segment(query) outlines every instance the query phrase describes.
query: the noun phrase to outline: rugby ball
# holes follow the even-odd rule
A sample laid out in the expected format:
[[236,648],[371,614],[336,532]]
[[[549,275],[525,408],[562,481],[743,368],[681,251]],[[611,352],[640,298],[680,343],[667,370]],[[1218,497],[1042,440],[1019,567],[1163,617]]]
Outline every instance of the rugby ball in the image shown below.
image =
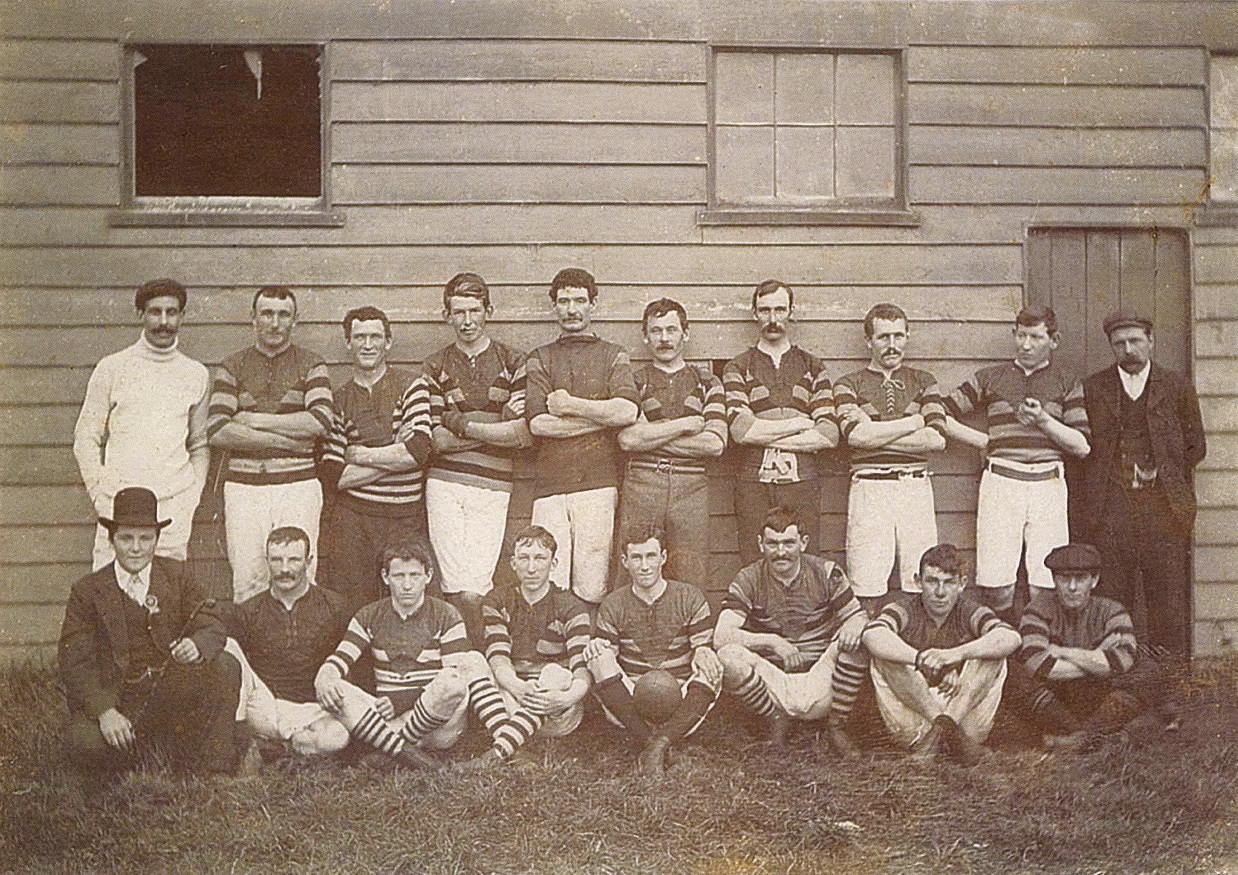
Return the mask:
[[648,672],[636,681],[632,694],[633,707],[648,722],[658,725],[667,721],[679,706],[682,700],[680,684],[669,672],[661,669],[655,669]]

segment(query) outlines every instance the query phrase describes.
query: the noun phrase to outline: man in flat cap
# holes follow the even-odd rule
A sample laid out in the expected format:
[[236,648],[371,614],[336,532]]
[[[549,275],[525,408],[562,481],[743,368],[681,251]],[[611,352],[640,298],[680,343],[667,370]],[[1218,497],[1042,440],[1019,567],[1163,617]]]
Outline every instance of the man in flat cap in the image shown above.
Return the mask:
[[1199,404],[1194,388],[1184,375],[1152,362],[1155,338],[1151,321],[1133,313],[1117,313],[1104,320],[1103,327],[1115,358],[1115,364],[1085,379],[1083,386],[1088,419],[1092,427],[1093,449],[1087,463],[1087,487],[1082,493],[1081,517],[1086,527],[1084,536],[1100,547],[1102,563],[1099,592],[1122,603],[1131,614],[1137,638],[1157,651],[1184,658],[1190,651],[1190,610],[1189,546],[1196,510],[1193,469],[1205,456],[1206,448]]
[[1130,616],[1120,603],[1094,593],[1102,563],[1099,551],[1090,544],[1072,543],[1052,550],[1043,562],[1054,578],[1054,592],[1037,595],[1024,611],[1019,624],[1022,646],[1010,663],[1005,695],[1017,711],[1044,735],[1046,746],[1073,749],[1088,745],[1108,733],[1117,732],[1137,718],[1171,717],[1166,684],[1154,660],[1138,654]]
[[111,518],[100,517],[115,553],[115,560],[72,585],[58,648],[61,678],[70,710],[70,758],[96,779],[116,772],[132,761],[132,755],[156,737],[168,743],[177,770],[230,773],[238,767],[234,718],[238,703],[240,666],[232,656],[222,653],[227,635],[213,604],[191,580],[185,563],[155,555],[161,531],[173,521],[159,519],[156,495],[144,487],[127,487],[116,494]]

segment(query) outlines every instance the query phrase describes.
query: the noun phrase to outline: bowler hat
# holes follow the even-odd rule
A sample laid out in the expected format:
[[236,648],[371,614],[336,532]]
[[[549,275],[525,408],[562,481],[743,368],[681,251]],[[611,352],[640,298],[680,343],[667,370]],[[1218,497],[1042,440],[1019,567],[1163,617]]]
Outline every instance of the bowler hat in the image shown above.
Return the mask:
[[1114,331],[1121,328],[1138,327],[1149,333],[1153,330],[1153,324],[1149,319],[1130,311],[1119,311],[1108,316],[1102,323],[1103,329],[1107,337]]
[[171,523],[170,519],[158,521],[157,498],[152,491],[143,487],[127,487],[117,492],[114,498],[112,519],[100,516],[98,522],[111,532],[122,526],[161,529]]
[[1052,571],[1071,572],[1090,572],[1099,571],[1101,567],[1101,558],[1099,552],[1094,546],[1084,543],[1072,543],[1054,548],[1044,560],[1044,565]]

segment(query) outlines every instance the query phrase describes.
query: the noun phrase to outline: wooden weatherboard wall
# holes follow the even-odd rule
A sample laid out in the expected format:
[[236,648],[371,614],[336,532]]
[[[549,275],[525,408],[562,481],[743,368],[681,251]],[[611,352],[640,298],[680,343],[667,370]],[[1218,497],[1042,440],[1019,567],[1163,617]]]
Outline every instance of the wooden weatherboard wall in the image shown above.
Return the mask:
[[[554,337],[545,288],[558,268],[580,264],[602,284],[597,329],[642,356],[637,321],[644,302],[665,294],[685,302],[692,318],[690,357],[719,363],[753,342],[747,301],[756,282],[775,275],[795,286],[799,344],[825,357],[834,376],[863,364],[860,317],[878,299],[900,302],[913,317],[913,357],[950,389],[974,369],[1009,356],[1009,322],[1026,293],[1026,237],[1031,227],[1173,227],[1188,232],[1194,276],[1193,367],[1204,401],[1211,449],[1199,477],[1196,637],[1199,653],[1225,652],[1238,634],[1238,390],[1231,388],[1238,326],[1238,232],[1232,227],[1197,228],[1195,209],[1207,196],[1207,53],[1238,49],[1238,9],[1227,3],[1141,3],[1139,16],[1122,3],[905,3],[796,1],[631,3],[433,2],[415,4],[72,0],[54,3],[2,0],[0,60],[0,655],[45,650],[56,637],[69,584],[88,569],[92,521],[70,450],[72,428],[90,369],[99,358],[135,339],[132,288],[151,276],[174,275],[191,290],[182,348],[211,365],[252,340],[246,312],[255,286],[273,281],[294,286],[302,305],[298,341],[326,355],[339,379],[347,372],[338,319],[349,306],[374,302],[396,320],[395,360],[413,363],[450,339],[439,318],[441,284],[458,270],[478,270],[495,290],[494,334],[526,348]],[[311,42],[326,46],[329,198],[344,222],[335,227],[145,227],[112,223],[122,188],[124,45],[158,42]],[[907,226],[703,226],[696,220],[707,199],[707,62],[711,44],[890,49],[903,51],[908,197],[919,224]],[[954,448],[934,462],[941,536],[972,547],[978,457]],[[715,590],[723,588],[738,562],[725,463],[713,481]],[[835,474],[821,501],[827,549],[842,547],[845,480]],[[215,530],[203,523],[194,549],[211,556]]]

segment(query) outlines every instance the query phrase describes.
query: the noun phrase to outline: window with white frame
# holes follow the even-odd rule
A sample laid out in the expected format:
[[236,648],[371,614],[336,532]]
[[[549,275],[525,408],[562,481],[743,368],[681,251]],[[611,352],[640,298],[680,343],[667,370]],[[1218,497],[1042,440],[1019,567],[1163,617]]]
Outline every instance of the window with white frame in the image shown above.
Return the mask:
[[897,52],[746,48],[714,48],[711,61],[710,164],[709,208],[701,215],[704,222],[732,217],[777,220],[782,216],[836,219],[867,213],[877,221],[907,219],[904,191],[901,57]]

